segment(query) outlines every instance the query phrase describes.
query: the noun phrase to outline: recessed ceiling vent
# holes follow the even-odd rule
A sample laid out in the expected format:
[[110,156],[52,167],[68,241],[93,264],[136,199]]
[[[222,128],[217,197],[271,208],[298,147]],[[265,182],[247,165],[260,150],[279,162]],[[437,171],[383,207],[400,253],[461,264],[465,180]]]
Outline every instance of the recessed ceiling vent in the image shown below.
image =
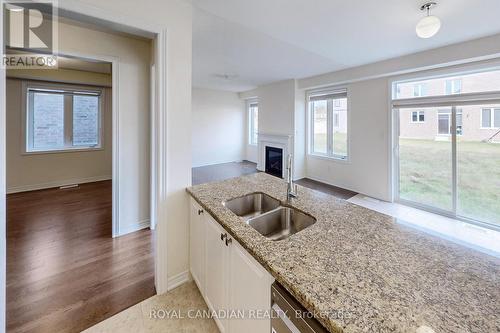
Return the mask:
[[214,77],[224,80],[228,81],[236,79],[239,76],[236,74],[214,74]]

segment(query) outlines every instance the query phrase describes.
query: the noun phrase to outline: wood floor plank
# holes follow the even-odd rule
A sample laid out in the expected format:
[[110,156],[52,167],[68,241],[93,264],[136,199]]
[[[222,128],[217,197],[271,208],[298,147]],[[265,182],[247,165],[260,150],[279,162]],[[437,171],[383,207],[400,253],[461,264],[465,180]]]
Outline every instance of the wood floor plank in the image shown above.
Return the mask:
[[53,189],[11,194],[7,196],[7,332],[79,332],[155,294],[154,277],[153,237],[150,230],[143,230],[115,239],[111,238],[112,209],[111,181],[82,184],[78,187],[64,190]]

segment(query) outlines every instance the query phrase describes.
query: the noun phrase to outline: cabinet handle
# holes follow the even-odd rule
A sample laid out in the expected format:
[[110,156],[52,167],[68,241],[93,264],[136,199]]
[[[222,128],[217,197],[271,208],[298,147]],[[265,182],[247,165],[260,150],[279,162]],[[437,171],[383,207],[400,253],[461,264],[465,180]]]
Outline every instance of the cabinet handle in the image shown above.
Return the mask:
[[200,209],[199,211],[198,209],[198,215],[201,215],[204,211]]
[[226,235],[225,245],[228,246],[232,243],[232,239],[227,237]]
[[220,237],[222,241],[225,241],[223,240],[227,238],[227,234],[223,234],[221,233]]

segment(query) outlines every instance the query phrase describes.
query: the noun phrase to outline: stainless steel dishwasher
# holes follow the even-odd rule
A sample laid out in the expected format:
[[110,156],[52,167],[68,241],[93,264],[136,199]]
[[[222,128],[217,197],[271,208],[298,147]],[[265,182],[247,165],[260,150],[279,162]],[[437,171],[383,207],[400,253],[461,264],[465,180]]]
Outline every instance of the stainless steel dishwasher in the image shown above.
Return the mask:
[[327,333],[327,330],[316,320],[312,318],[311,314],[280,285],[276,281],[271,288],[271,309],[272,314],[271,325],[271,333],[317,333],[315,332]]

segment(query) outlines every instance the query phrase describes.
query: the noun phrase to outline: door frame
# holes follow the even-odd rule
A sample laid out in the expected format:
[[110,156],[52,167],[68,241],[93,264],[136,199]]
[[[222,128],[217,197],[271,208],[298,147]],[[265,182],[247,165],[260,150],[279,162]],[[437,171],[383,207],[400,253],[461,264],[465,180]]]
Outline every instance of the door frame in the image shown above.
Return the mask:
[[[155,89],[155,106],[151,116],[153,125],[151,139],[151,181],[155,186],[151,186],[150,200],[154,201],[153,209],[150,213],[151,222],[157,227],[154,252],[155,264],[155,285],[158,293],[163,293],[168,290],[167,261],[167,225],[168,217],[165,203],[167,196],[167,156],[163,154],[167,149],[168,130],[167,125],[167,73],[168,67],[167,36],[170,28],[143,20],[104,10],[78,1],[70,0],[58,3],[59,10],[100,21],[107,22],[112,30],[122,28],[130,33],[139,32],[136,34],[147,33],[154,37],[154,54],[155,71],[154,75],[156,84]],[[6,262],[6,146],[5,142],[6,132],[6,73],[5,68],[0,66],[0,137],[4,139],[0,141],[0,304],[0,308],[5,309]],[[6,320],[6,311],[0,311],[0,332],[4,331]],[[3,45],[3,9],[0,13],[0,44]],[[120,148],[114,138],[113,143],[113,160]],[[118,91],[113,96],[113,106],[117,106],[118,98]],[[113,177],[119,177],[118,165],[113,171]],[[118,79],[118,72],[113,74],[113,79]],[[118,114],[114,119],[118,125]],[[119,187],[115,187],[114,192],[118,192]],[[0,0],[0,4],[3,8],[3,0]],[[118,217],[114,211],[114,216]]]
[[[500,230],[500,227],[491,223],[485,222],[462,216],[457,213],[458,191],[458,176],[457,167],[458,163],[457,156],[457,127],[456,115],[458,106],[490,104],[500,104],[500,94],[495,93],[487,95],[492,97],[484,100],[480,98],[486,96],[486,94],[475,94],[476,98],[463,98],[456,96],[455,98],[443,97],[441,101],[433,97],[428,98],[412,99],[394,101],[391,103],[392,133],[392,143],[393,177],[392,175],[394,201],[401,204],[462,221],[491,229]],[[424,108],[427,107],[451,107],[451,152],[452,168],[451,172],[452,176],[452,206],[451,210],[447,210],[424,204],[400,198],[400,189],[399,185],[400,179],[399,133],[400,127],[400,109],[409,108]],[[473,94],[464,94],[461,96],[468,95],[473,96]]]

